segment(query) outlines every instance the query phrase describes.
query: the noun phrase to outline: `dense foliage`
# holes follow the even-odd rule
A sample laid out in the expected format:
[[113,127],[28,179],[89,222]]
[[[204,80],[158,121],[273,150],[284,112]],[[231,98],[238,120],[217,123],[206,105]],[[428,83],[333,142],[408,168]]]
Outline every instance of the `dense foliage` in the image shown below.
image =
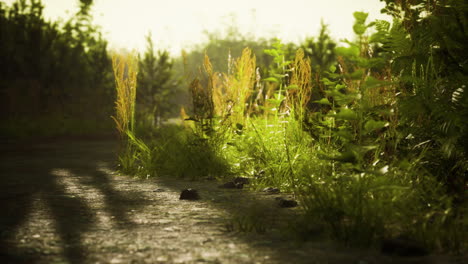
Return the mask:
[[[308,38],[299,45],[244,36],[232,26],[225,37],[209,32],[207,42],[173,60],[166,51],[156,51],[149,34],[145,54],[110,57],[106,42],[92,20],[90,13],[92,0],[80,0],[80,10],[64,23],[46,21],[43,16],[43,7],[40,0],[18,0],[10,8],[0,3],[0,68],[2,131],[5,135],[36,133],[53,134],[102,130],[114,119],[122,143],[119,153],[119,167],[122,172],[147,177],[162,175],[196,178],[211,177],[222,179],[241,175],[251,178],[253,190],[269,186],[295,195],[301,204],[301,216],[291,226],[291,231],[302,239],[308,239],[319,229],[348,245],[367,245],[393,237],[411,237],[434,251],[462,251],[467,249],[468,167],[467,151],[468,97],[466,90],[468,71],[466,47],[468,36],[468,3],[455,0],[385,0],[386,6],[382,11],[392,16],[394,21],[367,21],[368,13],[354,12],[354,40],[337,43],[330,37],[327,26],[323,24],[318,36]],[[161,120],[181,112],[181,125],[161,126]]]
[[109,118],[111,114],[114,99],[112,85],[112,70],[106,42],[102,37],[97,27],[93,25],[89,10],[92,1],[81,1],[80,10],[64,23],[46,21],[43,15],[43,6],[40,0],[18,0],[9,7],[0,2],[0,65],[2,69],[0,76],[0,87],[2,95],[0,99],[3,132],[8,136],[22,134],[46,134],[77,133],[98,130],[110,125]]
[[177,115],[177,104],[173,101],[178,92],[178,80],[174,80],[173,73],[173,61],[170,57],[168,51],[159,51],[155,55],[154,45],[150,34],[146,37],[147,43],[147,47],[145,53],[139,59],[139,65],[137,99],[137,114],[140,116],[139,121],[145,126],[159,126],[165,117]]
[[[243,175],[252,178],[254,188],[273,186],[287,192],[293,192],[300,201],[303,214],[291,227],[301,239],[309,239],[319,227],[332,237],[349,245],[367,245],[393,237],[410,237],[434,251],[461,251],[466,249],[467,167],[466,148],[467,98],[466,91],[466,45],[467,5],[461,1],[387,1],[383,12],[393,15],[394,21],[367,21],[368,13],[354,12],[354,40],[337,45],[330,37],[324,24],[318,37],[307,39],[293,55],[291,45],[285,45],[278,40],[262,43],[260,53],[258,43],[240,51],[238,44],[247,44],[234,38],[212,41],[207,45],[205,54],[193,52],[189,55],[204,63],[187,82],[192,101],[190,114],[182,112],[184,126],[160,128],[156,137],[145,141],[133,136],[129,141],[132,154],[121,159],[126,172],[148,177],[162,174],[196,178],[208,176],[223,178]],[[253,216],[251,226],[259,226]],[[227,53],[227,61],[219,52]],[[233,53],[227,47],[239,49]],[[210,51],[215,54],[212,61]]]
[[468,56],[466,52],[466,41],[468,37],[468,3],[464,1],[394,1],[386,0],[387,6],[383,11],[393,16],[395,20],[392,29],[387,25],[381,24],[380,30],[381,36],[385,36],[383,49],[393,55],[392,71],[395,79],[399,81],[399,90],[401,94],[399,105],[402,119],[401,124],[403,130],[412,136],[403,142],[407,148],[420,144],[424,144],[424,158],[426,170],[446,184],[449,193],[455,194],[458,202],[465,198],[468,181],[468,142],[466,138],[468,131],[468,94],[465,89],[468,81]]

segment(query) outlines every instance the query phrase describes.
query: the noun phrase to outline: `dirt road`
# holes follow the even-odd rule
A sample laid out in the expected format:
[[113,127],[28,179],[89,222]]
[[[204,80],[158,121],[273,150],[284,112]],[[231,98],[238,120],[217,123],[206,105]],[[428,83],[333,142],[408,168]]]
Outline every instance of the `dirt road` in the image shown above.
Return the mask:
[[[20,144],[2,143],[0,167],[0,200],[1,204],[0,237],[0,263],[194,263],[358,263],[362,264],[379,263],[462,263],[456,257],[436,256],[409,259],[395,258],[380,255],[376,250],[345,249],[320,239],[310,242],[299,244],[274,226],[286,226],[294,217],[296,209],[280,209],[268,202],[273,197],[244,190],[228,190],[216,188],[218,183],[209,181],[195,182],[167,177],[145,180],[119,175],[114,171],[116,144],[110,141],[63,140],[31,144]],[[243,221],[242,215],[253,214],[267,229],[264,234],[237,232],[233,226]],[[180,191],[185,188],[193,188],[198,190],[201,196],[200,201],[189,201],[179,200]]]

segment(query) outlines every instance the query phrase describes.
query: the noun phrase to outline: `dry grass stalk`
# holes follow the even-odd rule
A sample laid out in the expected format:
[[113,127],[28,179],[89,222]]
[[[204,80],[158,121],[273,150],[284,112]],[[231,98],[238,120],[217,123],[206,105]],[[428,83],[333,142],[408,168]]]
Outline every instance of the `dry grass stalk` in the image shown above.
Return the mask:
[[214,109],[216,116],[224,117],[228,117],[231,113],[231,107],[225,105],[230,105],[230,104],[226,102],[226,89],[224,81],[224,78],[219,74],[217,73],[213,75],[213,82],[212,80],[213,88],[213,99]]
[[213,85],[214,75],[213,68],[210,61],[209,57],[205,54],[204,65],[204,70],[206,74],[206,79],[203,83],[199,78],[195,78],[189,85],[192,98],[194,117],[195,121],[203,121],[208,119],[212,119],[214,116],[213,91]]
[[[231,57],[228,62],[229,64],[229,72],[223,75],[225,80],[223,87],[218,88],[217,96],[223,95],[222,101],[224,105],[222,107],[223,111],[231,116],[232,121],[235,123],[245,123],[244,120],[248,115],[250,106],[248,102],[253,90],[256,79],[256,57],[249,48],[245,48],[242,53],[241,57],[236,60],[232,66]],[[219,92],[221,88],[223,92]]]
[[115,103],[116,112],[116,116],[111,118],[115,121],[117,129],[122,139],[124,138],[127,132],[133,132],[134,124],[135,105],[137,82],[137,59],[132,53],[127,55],[117,55],[113,56],[113,69],[116,86],[117,96]]
[[312,78],[311,64],[309,59],[305,57],[303,49],[299,49],[296,53],[295,60],[294,60],[290,82],[290,88],[287,92],[289,102],[294,109],[294,110],[301,118],[304,116],[304,112],[311,97],[312,92],[311,85],[311,76]]

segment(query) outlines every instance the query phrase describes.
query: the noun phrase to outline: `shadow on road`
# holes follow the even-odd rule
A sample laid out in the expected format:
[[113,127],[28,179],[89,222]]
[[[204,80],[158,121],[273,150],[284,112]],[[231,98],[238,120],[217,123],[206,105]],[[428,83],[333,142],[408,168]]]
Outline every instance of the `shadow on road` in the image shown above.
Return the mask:
[[[207,210],[220,213],[221,217],[235,215],[251,217],[246,223],[259,223],[269,227],[261,237],[254,233],[252,237],[244,234],[222,235],[214,243],[224,243],[228,249],[233,245],[228,239],[241,240],[249,247],[257,259],[263,258],[266,251],[270,258],[265,263],[312,263],[311,259],[317,263],[395,263],[392,258],[383,258],[372,253],[356,252],[323,245],[324,240],[307,248],[291,243],[291,239],[283,237],[281,232],[272,232],[277,225],[273,222],[294,225],[294,215],[289,209],[279,209],[275,203],[274,197],[242,190],[233,190],[219,189],[216,182],[193,182],[179,179],[163,178],[153,179],[139,186],[147,189],[152,195],[145,195],[136,185],[139,181],[121,176],[120,189],[116,189],[116,178],[109,169],[116,160],[115,156],[117,145],[110,142],[70,141],[30,145],[0,144],[0,263],[33,263],[44,259],[30,241],[22,241],[18,234],[28,233],[27,227],[30,219],[37,216],[37,212],[46,212],[49,220],[54,223],[53,230],[57,235],[64,258],[70,263],[86,263],[94,253],[84,239],[84,233],[93,232],[101,223],[97,211],[103,211],[110,216],[112,226],[108,229],[122,228],[124,236],[129,236],[128,230],[137,226],[128,215],[129,210],[144,207],[151,203],[150,199],[166,194],[167,204],[157,204],[162,211],[167,214],[167,206],[189,209],[196,207],[180,206],[185,203],[200,204],[200,208],[191,212],[172,211],[174,223],[182,227],[189,221],[201,221],[198,230],[188,230],[183,239],[176,236],[175,240],[186,239],[200,250],[209,249],[209,245],[195,243],[192,239],[192,231],[197,231],[200,236],[206,236],[204,227],[215,222]],[[202,197],[202,201],[179,201],[175,194],[185,188],[196,188]],[[145,234],[166,229],[156,220],[150,229],[142,229]],[[163,193],[152,192],[149,188],[162,187]],[[157,258],[157,253],[148,250],[148,258]],[[148,238],[145,243],[154,244],[152,234],[148,234]],[[127,254],[122,247],[116,247],[120,254]],[[443,263],[429,261],[423,258],[420,263]],[[147,260],[138,256],[137,262]],[[213,245],[214,249],[220,249],[219,245]],[[49,245],[38,245],[40,249]],[[181,248],[188,251],[194,249]]]
[[[82,240],[82,234],[92,228],[96,223],[96,210],[90,207],[90,204],[79,195],[80,190],[85,190],[84,186],[93,187],[102,197],[104,211],[111,215],[113,221],[130,229],[132,224],[126,215],[129,206],[136,207],[144,205],[144,200],[139,198],[138,193],[122,193],[114,189],[111,183],[111,176],[100,170],[102,164],[110,165],[114,162],[115,144],[107,142],[102,144],[76,141],[64,142],[49,144],[39,144],[31,145],[7,143],[3,143],[0,150],[0,215],[0,263],[31,263],[38,255],[34,248],[28,249],[19,245],[20,241],[15,237],[20,230],[32,216],[36,206],[43,206],[51,219],[60,238],[63,254],[70,263],[83,263],[87,253]],[[72,179],[78,183],[73,195],[63,181]],[[66,173],[58,176],[57,171]]]

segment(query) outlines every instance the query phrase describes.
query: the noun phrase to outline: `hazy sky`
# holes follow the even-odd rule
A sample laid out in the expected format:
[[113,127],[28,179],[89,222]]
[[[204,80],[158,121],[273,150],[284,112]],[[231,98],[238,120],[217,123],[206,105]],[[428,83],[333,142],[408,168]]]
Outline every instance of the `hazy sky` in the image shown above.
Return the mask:
[[[316,35],[319,29],[321,18],[329,25],[332,36],[337,40],[352,37],[353,11],[364,11],[370,13],[369,20],[389,18],[380,14],[380,9],[384,7],[384,3],[377,0],[94,0],[94,21],[101,26],[106,38],[110,41],[111,47],[143,50],[145,46],[145,35],[151,30],[156,47],[170,50],[174,54],[179,54],[181,48],[187,48],[206,39],[204,31],[222,30],[231,24],[233,15],[241,32],[251,32],[257,37],[278,37],[284,40],[298,42],[302,40],[307,36]],[[45,16],[54,19],[58,17],[66,18],[77,11],[77,0],[41,0],[45,5]],[[14,0],[5,0],[6,4],[11,4]]]

